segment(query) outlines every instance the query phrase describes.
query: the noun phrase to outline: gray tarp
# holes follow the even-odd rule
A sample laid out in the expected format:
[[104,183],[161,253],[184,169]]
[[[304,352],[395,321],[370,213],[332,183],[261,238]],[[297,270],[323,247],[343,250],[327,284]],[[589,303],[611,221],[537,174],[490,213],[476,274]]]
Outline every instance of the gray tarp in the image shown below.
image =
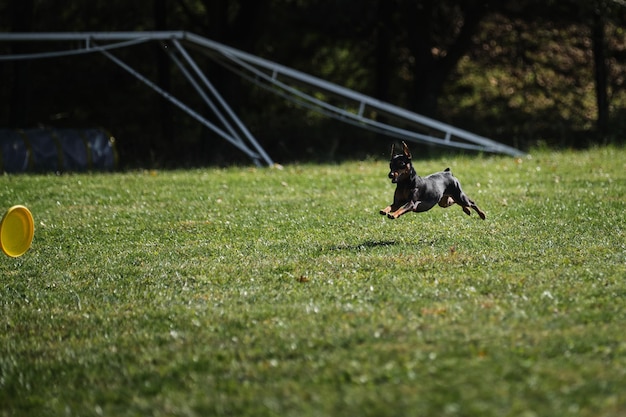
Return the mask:
[[0,172],[15,172],[42,171],[46,172],[67,171],[86,171],[90,170],[105,171],[114,170],[117,166],[117,157],[114,144],[114,139],[104,129],[67,129],[35,128],[33,129],[0,129]]

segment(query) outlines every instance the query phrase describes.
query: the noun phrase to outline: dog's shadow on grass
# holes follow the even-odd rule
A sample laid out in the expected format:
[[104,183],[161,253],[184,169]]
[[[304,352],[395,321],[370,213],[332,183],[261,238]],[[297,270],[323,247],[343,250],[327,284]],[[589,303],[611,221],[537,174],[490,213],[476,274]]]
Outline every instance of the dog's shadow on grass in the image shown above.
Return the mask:
[[387,247],[397,245],[401,243],[397,241],[392,240],[388,240],[376,241],[371,240],[360,243],[351,245],[349,244],[334,245],[329,248],[332,251],[354,251],[363,250],[380,247]]
[[412,241],[408,242],[402,239],[397,240],[368,240],[361,243],[353,244],[339,244],[328,247],[326,250],[335,251],[362,251],[379,248],[388,248],[396,246],[402,246],[418,248],[418,247],[431,246],[435,245],[435,240],[426,240]]

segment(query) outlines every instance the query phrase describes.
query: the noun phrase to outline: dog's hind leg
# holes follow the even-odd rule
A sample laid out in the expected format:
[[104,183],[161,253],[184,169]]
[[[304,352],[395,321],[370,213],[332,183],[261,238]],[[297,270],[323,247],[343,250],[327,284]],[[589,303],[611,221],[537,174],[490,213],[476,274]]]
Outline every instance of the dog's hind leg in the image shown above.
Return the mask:
[[452,197],[456,203],[460,205],[465,213],[468,215],[472,214],[470,208],[477,212],[479,216],[482,220],[485,220],[486,216],[484,212],[476,205],[474,201],[469,198],[464,192],[459,189],[457,193],[454,195]]
[[477,212],[479,216],[482,220],[485,220],[486,216],[484,212],[475,204],[473,200],[470,199],[465,196],[469,204],[464,204],[463,207],[463,211],[468,215],[470,215],[470,208]]
[[486,216],[484,212],[475,204],[475,202],[468,197],[463,193],[460,195],[470,204],[464,204],[463,209],[465,213],[469,215],[470,213],[470,208],[477,212],[479,216],[482,220],[485,220]]
[[486,216],[484,212],[475,204],[474,204],[470,207],[476,211],[481,219],[484,220],[486,219]]

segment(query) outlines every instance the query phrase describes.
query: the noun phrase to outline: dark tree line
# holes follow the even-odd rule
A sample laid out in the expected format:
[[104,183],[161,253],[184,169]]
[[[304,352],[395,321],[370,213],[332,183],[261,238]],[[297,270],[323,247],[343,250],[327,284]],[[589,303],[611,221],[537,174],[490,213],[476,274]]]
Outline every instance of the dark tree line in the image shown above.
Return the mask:
[[[105,2],[22,0],[0,0],[0,31],[72,31],[187,30],[438,119],[525,149],[540,141],[551,145],[574,146],[623,141],[626,68],[626,3],[620,0],[524,0],[515,2],[490,0],[205,0],[112,0]],[[237,160],[241,155],[100,56],[39,61],[0,62],[0,127],[59,126],[104,126],[118,138],[119,149],[126,163],[192,164]],[[270,154],[279,160],[340,156],[355,148],[364,154],[379,154],[382,147],[378,138],[296,108],[256,88],[208,61],[202,61],[204,69]],[[185,82],[159,47],[122,50],[122,55],[167,90],[186,96]],[[18,53],[42,48],[31,44],[0,44],[0,53]],[[188,99],[201,108],[197,97]]]

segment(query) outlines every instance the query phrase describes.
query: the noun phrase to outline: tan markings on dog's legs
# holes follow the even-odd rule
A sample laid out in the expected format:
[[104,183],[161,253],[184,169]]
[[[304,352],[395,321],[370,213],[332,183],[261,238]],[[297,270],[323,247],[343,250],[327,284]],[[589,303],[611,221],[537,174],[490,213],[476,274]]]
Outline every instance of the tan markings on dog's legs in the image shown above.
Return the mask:
[[485,213],[476,206],[471,207],[476,211],[481,219],[484,220],[486,219],[486,217]]
[[391,219],[396,219],[407,212],[412,211],[416,208],[419,203],[408,202],[403,206],[394,212],[393,213],[389,213],[388,212],[387,217]]
[[455,202],[452,198],[453,197],[445,196],[439,200],[438,205],[443,208],[446,208],[456,203]]

